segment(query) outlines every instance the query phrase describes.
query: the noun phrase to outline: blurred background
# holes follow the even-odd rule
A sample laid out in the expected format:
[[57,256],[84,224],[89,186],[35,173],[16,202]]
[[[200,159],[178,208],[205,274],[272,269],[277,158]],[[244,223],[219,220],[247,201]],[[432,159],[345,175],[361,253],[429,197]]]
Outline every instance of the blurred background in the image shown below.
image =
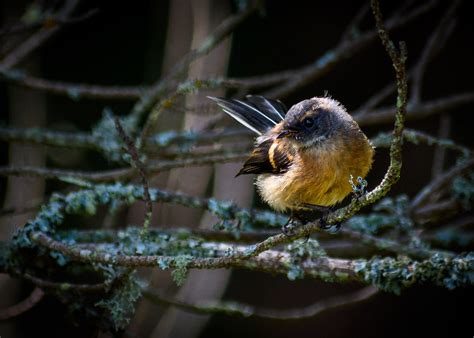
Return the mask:
[[[226,0],[98,1],[80,0],[74,10],[78,22],[64,23],[59,32],[14,67],[40,78],[75,83],[90,83],[111,86],[147,86],[165,76],[184,55],[200,46],[206,37],[226,18],[238,12],[247,2]],[[140,302],[128,329],[119,334],[126,337],[327,337],[472,336],[472,288],[451,291],[436,287],[416,286],[405,291],[399,296],[382,292],[363,302],[325,312],[308,319],[283,321],[251,318],[237,318],[221,314],[212,316],[189,314],[175,308],[155,305],[146,300]],[[274,1],[265,2],[211,52],[191,65],[187,77],[191,79],[217,77],[244,78],[288,70],[292,71],[311,64],[341,43],[341,38],[354,39],[363,32],[373,30],[374,23],[367,1]],[[352,53],[316,79],[310,79],[298,88],[279,92],[270,86],[260,88],[204,91],[181,98],[177,108],[160,115],[152,128],[156,132],[171,130],[203,130],[213,125],[238,127],[236,123],[212,107],[205,99],[206,95],[276,94],[289,107],[303,99],[328,94],[344,104],[349,112],[359,111],[372,95],[395,80],[389,59],[377,38]],[[357,289],[358,285],[337,285],[314,280],[289,281],[286,277],[239,270],[192,271],[183,287],[177,289],[166,271],[142,271],[143,277],[159,288],[189,301],[204,299],[226,299],[273,308],[294,308]],[[70,132],[79,131],[89,132],[100,119],[105,106],[120,115],[128,114],[137,100],[133,98],[79,98],[73,90],[65,95],[27,88],[4,78],[0,85],[0,121],[3,127],[39,127]],[[422,100],[431,101],[473,91],[474,55],[472,40],[474,29],[468,1],[459,2],[452,15],[455,25],[427,65],[421,93]],[[150,185],[200,196],[210,196],[235,202],[244,207],[265,207],[255,193],[251,177],[233,178],[240,167],[239,162],[209,166],[178,169],[150,177]],[[65,305],[47,296],[38,306],[11,321],[0,322],[0,337],[84,337],[97,335],[97,329],[88,320],[68,317]],[[0,142],[0,164],[54,167],[75,170],[100,170],[115,166],[98,153],[88,150],[73,150],[12,142]],[[0,215],[0,240],[8,240],[15,230],[34,215],[39,205],[55,191],[67,189],[64,183],[29,177],[1,177],[0,196],[3,208],[28,208],[14,215]],[[409,120],[406,127],[449,138],[472,149],[474,143],[472,134],[474,101],[471,99],[444,112]],[[61,8],[63,1],[45,1],[2,0],[0,7],[0,54],[3,59],[32,31],[8,32],[9,27],[32,20],[44,10]],[[451,2],[436,1],[424,12],[391,33],[393,39],[406,41],[408,49],[408,68],[414,67],[427,47],[426,43],[451,7]],[[404,163],[400,182],[393,188],[392,195],[403,193],[412,198],[434,175],[433,160],[437,148],[420,145],[404,147]],[[216,221],[204,212],[166,204],[154,207],[152,227],[211,227]],[[138,204],[123,209],[112,220],[100,213],[86,225],[92,228],[100,226],[121,227],[142,222],[144,206]],[[32,290],[31,285],[0,275],[0,306],[8,306],[27,296]],[[388,150],[380,149],[377,153],[373,170],[367,179],[371,188],[379,183],[388,165]],[[388,16],[420,6],[423,1],[400,3],[382,1],[382,11]],[[392,128],[390,122],[360,124],[369,138]],[[395,105],[395,93],[380,102],[381,106]],[[448,154],[442,167],[448,168],[455,161]],[[250,137],[235,143],[252,144]],[[356,28],[351,25],[355,18],[360,18]]]

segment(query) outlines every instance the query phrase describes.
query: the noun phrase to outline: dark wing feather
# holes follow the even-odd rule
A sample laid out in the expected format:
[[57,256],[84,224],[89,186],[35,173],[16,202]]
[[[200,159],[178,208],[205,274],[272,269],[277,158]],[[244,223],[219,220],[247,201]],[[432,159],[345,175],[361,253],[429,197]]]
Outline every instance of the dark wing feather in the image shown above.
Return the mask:
[[207,97],[214,101],[227,113],[246,127],[260,135],[263,134],[272,128],[284,118],[284,113],[282,113],[282,104],[277,101],[271,100],[258,96],[251,96],[246,99],[248,100],[227,99],[212,97]]
[[266,173],[277,174],[281,174],[287,172],[291,165],[294,157],[294,149],[287,142],[271,139],[269,139],[257,145],[250,156],[236,176],[247,174],[262,174]]

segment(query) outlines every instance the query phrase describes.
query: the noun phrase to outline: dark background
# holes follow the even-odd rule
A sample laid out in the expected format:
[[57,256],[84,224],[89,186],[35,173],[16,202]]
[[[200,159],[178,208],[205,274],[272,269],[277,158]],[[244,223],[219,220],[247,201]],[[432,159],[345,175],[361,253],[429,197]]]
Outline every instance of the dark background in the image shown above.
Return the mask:
[[[90,1],[83,4],[84,9],[99,6],[100,13],[86,22],[65,28],[58,36],[44,46],[40,51],[42,73],[45,78],[65,81],[123,85],[150,83],[159,76],[167,24],[168,1]],[[382,293],[362,303],[320,314],[314,318],[296,321],[281,321],[235,318],[222,315],[214,316],[201,337],[395,337],[406,336],[437,337],[442,336],[471,337],[474,333],[472,321],[472,303],[474,293],[472,288],[453,291],[435,287],[413,287],[398,296]],[[348,22],[365,1],[268,1],[262,14],[253,16],[233,34],[229,75],[238,77],[255,75],[303,66],[315,60],[327,50],[336,46]],[[323,94],[326,89],[332,97],[342,101],[349,111],[358,107],[373,93],[394,79],[394,73],[387,57],[378,40],[320,79],[282,100],[289,106],[305,98]],[[283,308],[303,306],[323,297],[351,290],[354,286],[327,284],[311,280],[289,282],[286,278],[245,271],[235,271],[224,298],[270,307]],[[466,0],[457,11],[457,26],[440,54],[429,66],[422,95],[424,99],[443,97],[473,89],[473,22],[469,4]],[[79,328],[64,318],[64,307],[50,298],[16,320],[25,337],[82,337],[92,334],[93,329],[81,322]],[[127,113],[133,103],[84,100],[76,102],[64,97],[48,95],[48,127],[67,123],[86,132],[100,117],[104,106],[111,106],[116,113]],[[429,180],[433,147],[405,148],[402,177],[392,193],[405,193],[412,196]],[[446,9],[449,2],[441,2],[434,9],[392,35],[395,40],[402,39],[407,42],[410,66],[415,62],[429,35]],[[458,143],[473,147],[473,105],[460,107],[453,115],[451,138]],[[387,151],[378,150],[375,167],[367,180],[372,186],[378,183],[387,165]],[[436,134],[438,127],[438,116],[417,122],[409,122],[406,126]],[[88,155],[74,167],[97,169],[107,164],[95,155]],[[0,101],[1,123],[8,123],[6,86],[0,83]],[[363,129],[370,136],[391,127],[387,125]],[[0,164],[7,164],[7,145],[2,142]],[[374,25],[369,14],[361,27],[366,30]],[[390,12],[392,4],[383,4],[382,11]],[[56,187],[49,184],[47,193]],[[25,285],[25,296],[31,290]],[[6,181],[1,179],[1,189]]]

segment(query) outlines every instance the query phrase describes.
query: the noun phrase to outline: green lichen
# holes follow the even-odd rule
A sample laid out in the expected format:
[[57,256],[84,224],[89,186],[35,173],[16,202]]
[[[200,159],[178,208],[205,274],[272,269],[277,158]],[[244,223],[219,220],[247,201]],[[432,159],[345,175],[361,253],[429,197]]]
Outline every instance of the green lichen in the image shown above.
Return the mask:
[[98,307],[105,309],[108,314],[113,325],[116,330],[125,329],[129,324],[131,317],[135,310],[136,301],[141,297],[141,287],[133,271],[122,276],[120,285],[113,290],[108,298],[103,299],[95,304]]
[[[97,145],[107,159],[116,162],[125,162],[130,163],[130,159],[128,153],[124,152],[123,147],[123,142],[118,133],[115,126],[114,119],[112,118],[113,114],[112,110],[109,108],[105,108],[101,120],[96,124],[92,130],[92,134],[96,140]],[[137,128],[137,119],[132,114],[119,119],[125,132],[129,135],[134,135]]]
[[409,200],[406,195],[400,195],[394,198],[385,198],[375,205],[371,214],[365,215],[358,215],[354,216],[346,222],[346,225],[352,229],[362,233],[373,235],[379,234],[386,230],[395,229],[408,234],[413,228],[413,222],[408,214],[408,208]]
[[470,171],[465,177],[457,177],[453,180],[452,187],[452,192],[454,196],[462,205],[465,210],[471,210],[474,203],[474,171]]
[[430,259],[419,262],[406,257],[393,258],[389,257],[382,258],[376,257],[368,261],[364,260],[360,260],[355,263],[355,271],[366,281],[378,287],[383,290],[399,294],[403,289],[415,284],[430,283],[450,289],[463,286],[471,285],[474,281],[474,253],[468,253],[468,254],[451,257],[447,257],[440,254],[433,255]]
[[322,248],[317,240],[313,239],[308,239],[301,241],[296,241],[292,243],[287,246],[287,250],[290,255],[290,260],[289,262],[287,276],[289,280],[293,280],[300,279],[304,278],[304,270],[302,267],[302,262],[308,259],[315,259],[327,256],[326,252]]
[[193,258],[193,257],[189,255],[180,255],[174,258],[174,263],[175,267],[173,271],[172,272],[172,277],[175,283],[179,286],[181,286],[185,282],[187,274],[189,261],[190,262]]
[[170,146],[174,144],[178,145],[180,151],[186,151],[196,144],[199,134],[195,132],[191,131],[184,131],[180,132],[176,131],[166,131],[153,135],[148,142],[149,145],[154,147],[161,148],[165,148]]

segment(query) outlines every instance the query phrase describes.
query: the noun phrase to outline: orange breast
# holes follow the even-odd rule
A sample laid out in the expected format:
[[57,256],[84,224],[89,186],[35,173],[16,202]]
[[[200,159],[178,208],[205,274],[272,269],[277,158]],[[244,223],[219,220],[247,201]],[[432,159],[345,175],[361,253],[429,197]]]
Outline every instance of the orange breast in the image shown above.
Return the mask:
[[365,177],[371,166],[374,151],[366,137],[361,133],[349,140],[341,136],[324,142],[320,145],[311,149],[300,149],[295,157],[294,162],[289,171],[282,175],[259,175],[256,183],[260,193],[265,201],[277,210],[293,209],[304,203],[325,206],[331,206],[343,200],[352,190],[349,180],[351,174],[354,178]]

